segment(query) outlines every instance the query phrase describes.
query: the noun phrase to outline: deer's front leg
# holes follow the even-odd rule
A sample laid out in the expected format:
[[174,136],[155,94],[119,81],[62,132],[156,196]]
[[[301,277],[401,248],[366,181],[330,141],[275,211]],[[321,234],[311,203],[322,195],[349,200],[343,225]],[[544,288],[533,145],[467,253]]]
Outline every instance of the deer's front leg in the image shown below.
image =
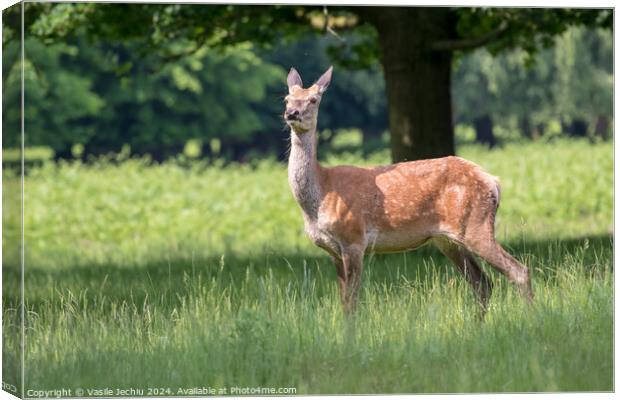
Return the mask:
[[347,274],[344,268],[343,259],[339,256],[332,256],[332,259],[336,268],[338,279],[339,290],[341,298],[341,301],[344,306],[345,303],[346,296],[347,290]]
[[359,246],[348,246],[342,250],[340,257],[333,257],[337,271],[341,297],[343,308],[346,313],[351,313],[355,311],[361,280],[363,265],[364,250]]

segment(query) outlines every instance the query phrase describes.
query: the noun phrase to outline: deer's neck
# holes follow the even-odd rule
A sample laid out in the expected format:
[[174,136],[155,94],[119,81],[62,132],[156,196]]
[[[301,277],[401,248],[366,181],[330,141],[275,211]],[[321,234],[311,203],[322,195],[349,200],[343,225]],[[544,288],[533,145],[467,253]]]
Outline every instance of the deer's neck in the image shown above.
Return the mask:
[[291,149],[289,157],[288,170],[288,179],[294,196],[301,207],[306,217],[316,221],[321,196],[321,192],[319,180],[320,168],[317,159],[317,144],[316,129],[299,134],[291,130]]

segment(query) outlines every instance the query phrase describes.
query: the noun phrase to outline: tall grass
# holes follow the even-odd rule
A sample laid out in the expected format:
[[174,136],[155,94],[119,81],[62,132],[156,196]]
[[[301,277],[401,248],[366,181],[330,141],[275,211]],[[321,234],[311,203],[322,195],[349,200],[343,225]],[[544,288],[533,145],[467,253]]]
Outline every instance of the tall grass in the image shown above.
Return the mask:
[[[612,390],[613,347],[612,202],[612,145],[562,141],[552,144],[528,144],[487,152],[475,147],[463,148],[462,155],[479,163],[502,180],[502,194],[497,235],[513,254],[532,268],[536,300],[528,308],[505,279],[486,267],[496,286],[486,320],[480,323],[471,291],[442,256],[429,247],[412,253],[367,257],[359,311],[353,320],[342,316],[333,265],[303,236],[301,215],[287,187],[285,166],[266,161],[253,166],[233,165],[224,167],[195,163],[188,167],[173,163],[153,167],[137,159],[118,164],[47,164],[29,170],[26,180],[26,389],[58,388],[163,387],[178,395],[177,388],[246,386],[295,387],[298,393],[420,393]],[[4,287],[4,322],[17,325],[16,287]],[[10,243],[19,230],[16,215],[4,215],[3,244]],[[4,280],[18,277],[16,259],[4,259]],[[352,155],[326,158],[327,163],[362,162]],[[5,349],[15,347],[18,337],[4,332]],[[369,162],[387,162],[385,154],[376,154]],[[17,179],[6,173],[4,183]],[[5,377],[11,366],[4,362]]]

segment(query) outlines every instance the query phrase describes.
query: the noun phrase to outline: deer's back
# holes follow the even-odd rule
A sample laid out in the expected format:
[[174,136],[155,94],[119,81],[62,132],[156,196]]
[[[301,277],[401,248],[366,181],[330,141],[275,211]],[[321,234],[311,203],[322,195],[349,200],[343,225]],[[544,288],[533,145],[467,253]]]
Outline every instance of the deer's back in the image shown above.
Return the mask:
[[398,251],[415,247],[433,236],[458,230],[465,218],[480,218],[489,212],[494,212],[497,205],[498,188],[496,179],[482,170],[478,165],[457,157],[446,157],[371,168],[344,166],[323,169],[321,182],[322,198],[319,214],[320,228],[333,230],[335,234],[353,243],[364,241],[376,251]]

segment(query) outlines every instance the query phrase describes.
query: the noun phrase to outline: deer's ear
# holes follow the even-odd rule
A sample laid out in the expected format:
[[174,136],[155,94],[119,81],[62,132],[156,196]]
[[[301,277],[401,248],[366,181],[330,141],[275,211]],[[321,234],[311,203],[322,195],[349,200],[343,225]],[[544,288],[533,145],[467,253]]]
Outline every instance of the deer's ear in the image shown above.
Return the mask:
[[333,66],[330,66],[326,72],[317,80],[316,84],[319,88],[319,91],[321,94],[325,92],[329,85],[331,81]]
[[290,92],[293,87],[296,86],[303,87],[302,79],[301,78],[299,74],[295,68],[291,68],[288,75],[287,80],[288,87],[289,91]]

